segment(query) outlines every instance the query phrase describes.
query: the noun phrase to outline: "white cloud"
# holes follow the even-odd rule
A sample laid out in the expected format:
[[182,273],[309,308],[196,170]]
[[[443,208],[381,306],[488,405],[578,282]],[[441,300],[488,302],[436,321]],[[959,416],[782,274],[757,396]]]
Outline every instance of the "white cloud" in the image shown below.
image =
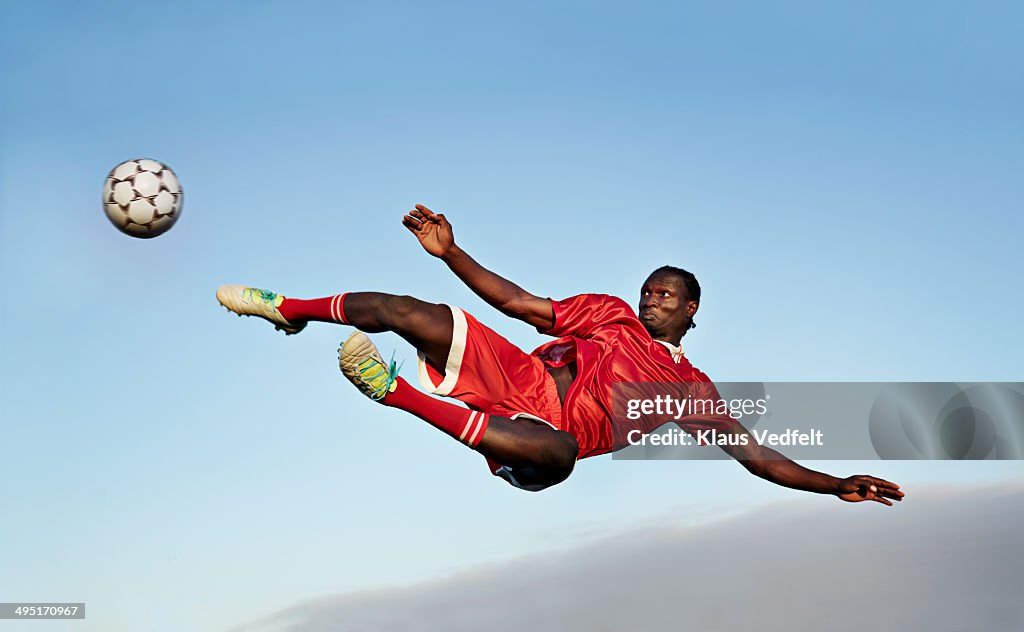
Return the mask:
[[937,489],[917,493],[892,509],[875,504],[848,505],[829,498],[806,498],[794,503],[762,507],[739,516],[692,527],[653,527],[625,532],[570,550],[491,565],[428,583],[326,597],[297,604],[260,621],[236,628],[236,632],[341,632],[373,630],[521,632],[525,630],[603,631],[673,629],[712,631],[739,630],[891,631],[924,630],[967,631],[1024,629],[1024,609],[1020,597],[1024,551],[1019,530],[1024,523],[1024,487],[991,486]]

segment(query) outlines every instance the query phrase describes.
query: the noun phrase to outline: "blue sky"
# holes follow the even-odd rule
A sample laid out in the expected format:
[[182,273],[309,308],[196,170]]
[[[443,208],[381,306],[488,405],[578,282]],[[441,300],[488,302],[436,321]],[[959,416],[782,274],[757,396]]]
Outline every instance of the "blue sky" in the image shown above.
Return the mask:
[[[1021,194],[1024,140],[1021,11],[1017,4],[788,2],[250,3],[6,3],[0,10],[0,274],[6,298],[0,335],[5,405],[0,484],[6,508],[1,526],[0,601],[87,601],[90,615],[75,630],[222,630],[310,597],[423,580],[537,551],[567,550],[594,534],[660,520],[693,521],[795,496],[827,512],[876,511],[800,495],[754,479],[733,463],[582,462],[569,483],[541,494],[525,495],[488,476],[480,458],[412,418],[365,402],[337,373],[335,347],[349,331],[321,324],[288,339],[258,321],[229,318],[213,297],[220,283],[252,283],[300,297],[371,288],[459,304],[527,349],[544,341],[527,326],[506,320],[481,303],[406,233],[399,218],[416,201],[448,214],[460,244],[484,264],[542,296],[605,291],[633,301],[645,274],[665,262],[693,270],[705,288],[697,328],[684,341],[692,362],[717,380],[1018,381]],[[168,234],[148,242],[122,236],[106,221],[99,200],[104,176],[116,163],[144,155],[173,166],[186,189],[183,216]],[[1017,463],[825,463],[836,475],[871,471],[909,487],[1002,480],[1022,473]],[[377,339],[411,367],[414,354],[394,336]]]

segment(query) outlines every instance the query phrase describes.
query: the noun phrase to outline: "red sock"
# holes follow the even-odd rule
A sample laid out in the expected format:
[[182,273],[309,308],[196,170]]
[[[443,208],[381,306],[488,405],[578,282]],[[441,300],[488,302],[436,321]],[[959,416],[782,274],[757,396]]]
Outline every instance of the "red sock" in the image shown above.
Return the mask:
[[317,321],[348,324],[343,311],[344,300],[347,292],[329,297],[305,300],[290,298],[285,298],[278,309],[282,316],[290,322]]
[[489,416],[481,412],[474,411],[432,397],[418,390],[402,378],[398,377],[396,390],[386,395],[383,401],[385,405],[408,411],[472,448],[476,447],[482,439],[488,426]]

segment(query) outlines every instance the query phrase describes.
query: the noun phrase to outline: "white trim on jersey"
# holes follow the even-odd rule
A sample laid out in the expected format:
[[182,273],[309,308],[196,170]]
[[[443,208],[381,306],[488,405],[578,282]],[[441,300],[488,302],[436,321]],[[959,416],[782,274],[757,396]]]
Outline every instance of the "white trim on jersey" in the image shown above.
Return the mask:
[[682,357],[684,353],[682,345],[677,346],[665,341],[659,340],[655,340],[667,348],[671,355],[674,363],[680,363]]
[[418,375],[421,386],[430,393],[448,397],[454,388],[458,379],[466,346],[467,336],[467,323],[465,314],[460,308],[449,305],[453,318],[453,336],[450,351],[446,362],[444,378],[440,384],[434,385],[427,370],[425,355],[417,353]]

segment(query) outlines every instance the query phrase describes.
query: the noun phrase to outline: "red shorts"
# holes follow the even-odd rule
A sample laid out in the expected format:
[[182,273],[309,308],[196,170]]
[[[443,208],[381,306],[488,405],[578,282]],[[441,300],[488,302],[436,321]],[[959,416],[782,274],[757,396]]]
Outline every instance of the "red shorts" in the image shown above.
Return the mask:
[[[449,306],[453,315],[453,340],[443,375],[427,364],[422,353],[418,357],[419,379],[424,389],[431,393],[458,399],[474,410],[511,419],[530,419],[544,423],[558,430],[565,430],[561,403],[554,380],[541,360],[523,351],[458,307]],[[517,487],[537,491],[547,486],[521,485],[515,478],[515,469],[487,459],[488,467],[491,473],[502,478]]]
[[564,430],[562,407],[554,381],[541,360],[525,352],[460,308],[449,306],[453,316],[453,338],[444,373],[440,373],[426,363],[422,353],[418,357],[419,379],[424,389],[433,394],[455,398],[472,408],[485,413],[513,419],[525,417],[540,421],[556,429]]

